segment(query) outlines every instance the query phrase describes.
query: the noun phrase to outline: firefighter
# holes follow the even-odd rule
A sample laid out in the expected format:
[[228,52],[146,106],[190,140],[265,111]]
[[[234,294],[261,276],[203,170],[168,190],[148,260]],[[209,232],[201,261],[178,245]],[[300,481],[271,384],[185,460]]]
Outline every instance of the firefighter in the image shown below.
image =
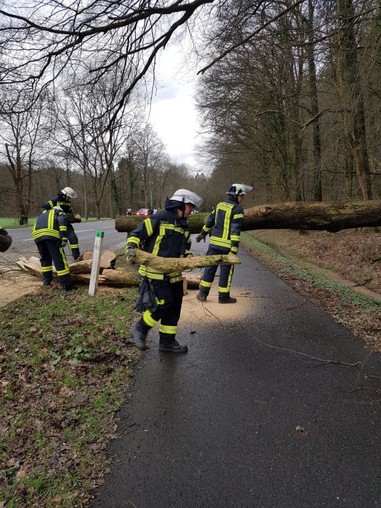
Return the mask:
[[[241,205],[247,192],[251,191],[253,187],[243,184],[233,184],[226,193],[227,197],[225,201],[218,203],[206,220],[205,224],[196,239],[197,242],[204,241],[207,235],[211,235],[207,255],[216,255],[232,253],[237,254],[239,246],[240,236],[244,215],[242,206]],[[236,303],[237,299],[230,296],[230,290],[234,269],[234,265],[221,265],[218,289],[218,302],[222,304]],[[201,302],[205,302],[209,293],[214,280],[218,265],[205,267],[200,283],[200,288],[197,297]]]
[[32,237],[36,244],[40,255],[40,259],[43,278],[43,286],[50,286],[53,279],[53,263],[55,267],[60,285],[64,290],[68,291],[74,288],[71,278],[67,261],[64,250],[67,240],[67,218],[61,207],[54,205],[52,209],[44,211],[38,218],[32,229]]
[[70,187],[65,187],[53,198],[46,203],[42,207],[42,211],[51,209],[55,206],[61,207],[64,213],[68,216],[67,227],[67,238],[70,245],[71,250],[74,261],[79,260],[80,254],[78,238],[70,221],[70,217],[73,216],[71,201],[72,199],[76,199],[78,196],[76,192]]
[[[128,260],[135,257],[135,249],[141,248],[145,251],[157,256],[178,258],[191,255],[190,250],[191,242],[189,228],[187,219],[193,210],[201,205],[202,199],[195,193],[185,189],[178,189],[171,198],[166,200],[164,209],[159,210],[154,214],[147,217],[127,238],[126,252]],[[139,274],[148,281],[156,298],[157,305],[155,309],[147,309],[143,311],[141,317],[133,326],[133,338],[136,346],[141,350],[147,349],[146,340],[149,330],[159,322],[159,352],[187,353],[188,349],[186,345],[180,345],[176,339],[177,326],[181,311],[183,296],[183,280],[182,273],[161,273],[142,264],[139,268]]]
[[12,243],[12,238],[9,234],[4,228],[0,226],[0,252],[4,252],[8,250]]

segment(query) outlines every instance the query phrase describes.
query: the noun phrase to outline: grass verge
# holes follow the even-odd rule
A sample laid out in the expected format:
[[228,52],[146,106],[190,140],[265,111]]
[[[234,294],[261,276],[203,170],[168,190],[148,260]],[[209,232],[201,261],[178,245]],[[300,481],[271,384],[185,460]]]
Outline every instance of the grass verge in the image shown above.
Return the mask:
[[299,292],[324,309],[339,323],[347,327],[358,337],[364,340],[370,349],[381,352],[381,302],[360,294],[336,280],[331,279],[312,269],[307,269],[300,266],[297,260],[291,260],[280,253],[272,246],[265,244],[253,237],[251,233],[243,233],[241,237],[241,243],[251,255],[257,258],[276,275]]
[[0,411],[0,507],[12,508],[21,507],[86,506],[91,491],[101,478],[106,462],[106,444],[116,431],[116,412],[121,407],[138,353],[128,339],[137,289],[109,290],[101,288],[95,297],[89,298],[86,287],[67,294],[53,287],[25,297],[0,309],[0,386],[1,390]]

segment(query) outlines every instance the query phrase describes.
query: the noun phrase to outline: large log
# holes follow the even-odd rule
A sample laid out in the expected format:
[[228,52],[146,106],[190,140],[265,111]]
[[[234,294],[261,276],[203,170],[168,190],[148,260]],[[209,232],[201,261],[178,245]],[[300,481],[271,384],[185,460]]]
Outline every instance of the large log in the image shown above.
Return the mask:
[[162,273],[172,273],[181,272],[185,270],[190,270],[196,268],[201,268],[206,266],[228,264],[240,264],[241,262],[238,256],[233,254],[223,255],[201,256],[192,256],[185,258],[165,258],[153,255],[139,249],[136,249],[136,259],[131,259],[130,262],[144,265],[149,267]]
[[[249,208],[245,210],[242,230],[273,229],[320,230],[335,232],[345,229],[353,228],[381,226],[381,199],[357,202],[334,202],[328,203],[314,202],[310,203],[300,202],[295,202],[261,205]],[[135,216],[118,216],[115,221],[115,229],[120,232],[131,232],[143,218]],[[199,233],[208,214],[194,214],[189,217],[189,226],[192,234]]]

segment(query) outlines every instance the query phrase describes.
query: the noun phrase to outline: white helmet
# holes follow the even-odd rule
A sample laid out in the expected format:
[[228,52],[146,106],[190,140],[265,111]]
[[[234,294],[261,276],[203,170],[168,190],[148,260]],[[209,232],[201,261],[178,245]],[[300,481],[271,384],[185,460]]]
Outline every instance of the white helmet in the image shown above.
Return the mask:
[[186,189],[178,189],[170,199],[172,201],[176,201],[181,202],[185,204],[191,204],[198,208],[200,207],[203,201],[203,199],[195,193]]
[[245,195],[252,190],[253,190],[253,187],[249,185],[244,184],[240,184],[234,183],[226,193],[227,195],[236,196],[241,195]]
[[72,199],[77,198],[78,196],[76,192],[70,187],[65,187],[65,188],[61,190],[61,193],[66,196],[70,197]]

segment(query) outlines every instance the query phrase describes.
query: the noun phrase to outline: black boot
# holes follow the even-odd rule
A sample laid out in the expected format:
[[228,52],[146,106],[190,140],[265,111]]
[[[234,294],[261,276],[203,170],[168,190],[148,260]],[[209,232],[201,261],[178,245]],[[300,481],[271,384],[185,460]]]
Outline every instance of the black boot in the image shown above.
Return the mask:
[[136,322],[133,326],[132,330],[133,338],[135,344],[138,349],[142,351],[143,351],[149,348],[146,344],[147,332],[143,332],[140,328],[139,326],[139,322]]
[[207,300],[208,292],[206,292],[200,289],[198,294],[197,295],[197,299],[202,302],[205,302]]
[[162,352],[183,353],[187,353],[189,348],[185,345],[180,345],[175,339],[174,341],[168,342],[161,342],[159,345],[159,351]]
[[236,303],[237,301],[237,299],[232,297],[228,294],[227,295],[219,296],[218,302],[222,304],[229,304]]

